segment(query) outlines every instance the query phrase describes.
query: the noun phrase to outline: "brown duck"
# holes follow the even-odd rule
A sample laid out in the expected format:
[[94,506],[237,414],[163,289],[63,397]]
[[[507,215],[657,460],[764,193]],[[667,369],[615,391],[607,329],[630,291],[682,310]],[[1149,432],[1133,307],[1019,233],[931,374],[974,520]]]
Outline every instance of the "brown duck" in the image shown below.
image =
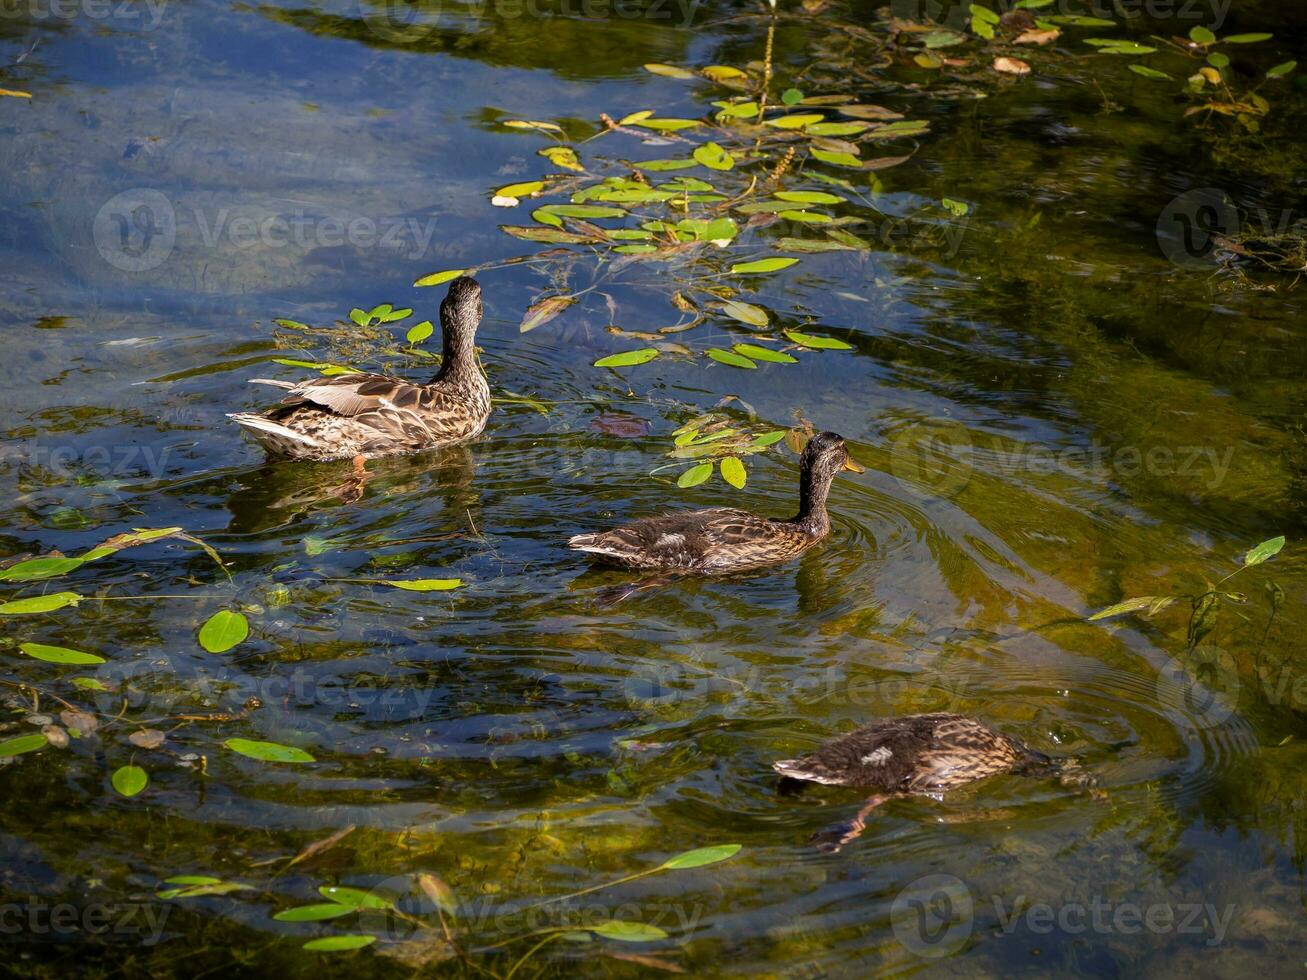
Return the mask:
[[289,389],[280,406],[262,414],[240,413],[228,415],[254,437],[270,454],[301,460],[323,461],[355,458],[356,464],[370,458],[407,454],[469,440],[483,431],[491,409],[489,386],[477,362],[473,339],[483,313],[480,285],[469,276],[453,279],[439,310],[443,342],[441,369],[428,384],[421,385],[382,375],[360,373],[318,378],[298,383],[252,378],[253,382]]
[[785,778],[830,785],[866,787],[875,791],[855,817],[814,835],[811,842],[832,853],[857,837],[865,827],[866,818],[877,806],[895,797],[917,794],[939,797],[946,791],[995,774],[1014,771],[1027,776],[1060,772],[1066,760],[1055,760],[973,719],[950,713],[932,713],[884,719],[826,742],[809,756],[773,762],[773,769]]
[[598,560],[628,568],[725,575],[793,560],[828,535],[831,525],[825,504],[834,476],[843,469],[862,472],[864,468],[850,459],[843,437],[827,431],[812,438],[801,455],[800,506],[797,515],[789,520],[764,518],[739,509],[720,508],[670,513],[637,521],[612,531],[576,535],[569,540],[568,547],[594,555]]

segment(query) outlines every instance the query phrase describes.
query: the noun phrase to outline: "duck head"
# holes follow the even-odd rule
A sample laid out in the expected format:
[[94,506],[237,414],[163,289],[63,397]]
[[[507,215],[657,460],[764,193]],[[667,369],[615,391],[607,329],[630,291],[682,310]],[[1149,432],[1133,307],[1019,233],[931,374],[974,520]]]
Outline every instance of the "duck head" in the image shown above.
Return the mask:
[[469,276],[460,276],[450,283],[447,294],[440,307],[443,347],[442,376],[475,363],[474,338],[483,314],[483,308],[480,284]]
[[842,471],[865,472],[865,468],[850,457],[843,437],[833,432],[821,432],[810,439],[801,456],[800,509],[797,521],[812,523],[814,532],[823,534],[830,528],[825,506],[832,480]]

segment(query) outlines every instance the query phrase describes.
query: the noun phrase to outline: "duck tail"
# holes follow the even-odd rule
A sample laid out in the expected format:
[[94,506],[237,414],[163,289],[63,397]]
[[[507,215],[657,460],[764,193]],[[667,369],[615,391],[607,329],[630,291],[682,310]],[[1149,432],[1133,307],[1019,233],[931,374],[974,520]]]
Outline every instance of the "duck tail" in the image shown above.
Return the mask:
[[627,549],[617,546],[611,537],[609,533],[587,533],[573,536],[568,541],[568,547],[573,550],[616,557],[624,557],[629,553]]
[[305,450],[316,448],[317,444],[313,439],[263,415],[251,413],[232,413],[227,416],[238,424],[268,451],[281,455],[303,455]]
[[841,785],[846,781],[815,758],[806,758],[779,760],[772,763],[772,769],[785,778],[828,785]]

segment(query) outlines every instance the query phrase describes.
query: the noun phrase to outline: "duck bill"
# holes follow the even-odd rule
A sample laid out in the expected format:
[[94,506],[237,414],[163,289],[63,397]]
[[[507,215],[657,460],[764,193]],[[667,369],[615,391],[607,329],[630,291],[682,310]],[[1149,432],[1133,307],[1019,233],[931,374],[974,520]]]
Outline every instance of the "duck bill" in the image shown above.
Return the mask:
[[866,467],[859,463],[850,456],[843,467],[844,470],[856,473],[863,473],[866,471]]

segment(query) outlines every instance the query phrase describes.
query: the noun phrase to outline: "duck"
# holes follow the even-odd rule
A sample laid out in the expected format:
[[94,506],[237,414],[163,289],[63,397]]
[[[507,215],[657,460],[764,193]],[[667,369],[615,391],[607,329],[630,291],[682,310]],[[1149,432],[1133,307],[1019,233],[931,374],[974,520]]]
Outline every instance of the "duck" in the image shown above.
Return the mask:
[[669,513],[639,520],[614,530],[576,535],[569,539],[568,548],[586,553],[599,561],[630,569],[717,575],[735,573],[783,563],[796,558],[825,538],[832,527],[825,503],[833,480],[840,471],[865,472],[865,468],[851,459],[843,437],[830,431],[813,435],[803,450],[800,465],[800,500],[798,513],[790,519],[771,519],[736,508],[717,508]]
[[357,470],[368,459],[407,454],[468,441],[483,432],[491,410],[490,388],[477,360],[473,339],[484,312],[480,285],[473,277],[461,276],[452,281],[440,308],[442,359],[439,371],[426,385],[378,374],[354,373],[322,377],[296,383],[256,378],[251,383],[271,385],[288,391],[279,406],[263,413],[234,413],[228,415],[273,456],[297,460],[324,461],[353,459]]
[[875,791],[854,817],[814,834],[810,842],[825,852],[836,852],[860,835],[865,828],[868,815],[887,800],[910,795],[926,795],[938,799],[949,790],[1007,771],[1029,776],[1058,773],[1071,761],[1054,759],[972,718],[952,713],[931,713],[885,718],[828,741],[808,756],[775,761],[771,768],[784,779],[817,784],[869,788]]

